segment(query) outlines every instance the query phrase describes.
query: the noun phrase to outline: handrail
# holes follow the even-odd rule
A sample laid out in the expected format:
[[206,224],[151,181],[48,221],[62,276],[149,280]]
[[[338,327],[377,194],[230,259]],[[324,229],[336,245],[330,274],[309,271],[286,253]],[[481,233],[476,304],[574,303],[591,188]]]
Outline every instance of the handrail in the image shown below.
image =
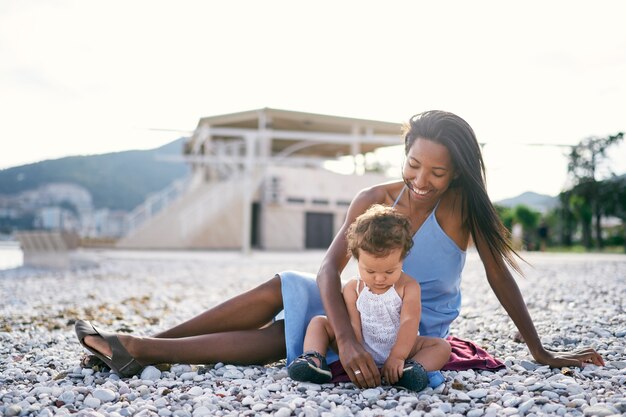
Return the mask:
[[142,224],[153,217],[181,196],[186,191],[190,184],[190,180],[187,176],[187,178],[176,180],[161,191],[149,195],[144,202],[139,205],[126,216],[125,225],[125,233],[126,235],[138,228]]

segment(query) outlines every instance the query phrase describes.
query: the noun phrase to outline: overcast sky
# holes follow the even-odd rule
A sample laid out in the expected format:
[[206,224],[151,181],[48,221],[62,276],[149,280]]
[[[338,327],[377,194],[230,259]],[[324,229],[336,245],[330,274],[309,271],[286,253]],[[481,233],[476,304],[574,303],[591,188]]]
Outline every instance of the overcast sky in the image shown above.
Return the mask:
[[[452,110],[470,123],[485,146],[489,191],[494,201],[530,190],[555,196],[566,180],[564,150],[553,146],[531,147],[523,143],[574,144],[589,136],[603,136],[626,130],[626,1],[530,1],[274,1],[55,1],[1,0],[0,11],[0,169],[61,156],[158,147],[184,134],[149,130],[154,128],[193,130],[200,117],[267,107],[397,122],[428,109]],[[617,173],[626,173],[626,144],[611,153]]]

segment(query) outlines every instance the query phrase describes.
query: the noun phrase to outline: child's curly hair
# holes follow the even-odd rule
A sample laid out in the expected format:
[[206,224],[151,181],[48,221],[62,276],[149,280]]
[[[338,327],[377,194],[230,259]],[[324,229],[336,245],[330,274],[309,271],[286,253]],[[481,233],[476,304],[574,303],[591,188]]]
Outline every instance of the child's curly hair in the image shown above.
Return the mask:
[[392,207],[379,204],[374,204],[354,221],[350,226],[346,234],[348,245],[348,250],[356,260],[359,258],[359,251],[362,250],[379,257],[387,256],[390,252],[396,249],[401,249],[401,259],[404,259],[413,245],[413,241],[409,219],[404,215],[398,212]]

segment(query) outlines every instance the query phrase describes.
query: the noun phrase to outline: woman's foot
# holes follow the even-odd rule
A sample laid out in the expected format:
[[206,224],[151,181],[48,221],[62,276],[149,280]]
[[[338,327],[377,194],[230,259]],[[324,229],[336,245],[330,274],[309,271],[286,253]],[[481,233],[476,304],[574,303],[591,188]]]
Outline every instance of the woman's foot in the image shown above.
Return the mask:
[[144,366],[135,359],[128,351],[120,339],[127,339],[128,341],[129,336],[119,335],[100,331],[90,323],[79,319],[75,324],[75,330],[80,343],[103,362],[111,369],[120,376],[129,377],[135,375],[141,371]]
[[84,339],[84,344],[99,352],[106,357],[111,358],[112,354],[111,348],[107,342],[99,335],[87,335]]

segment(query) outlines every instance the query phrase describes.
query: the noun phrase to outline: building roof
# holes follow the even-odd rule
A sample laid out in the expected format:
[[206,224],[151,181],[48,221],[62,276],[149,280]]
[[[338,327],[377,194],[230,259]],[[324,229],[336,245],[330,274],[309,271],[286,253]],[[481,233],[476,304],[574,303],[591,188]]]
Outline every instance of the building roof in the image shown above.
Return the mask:
[[276,154],[308,141],[310,146],[304,146],[293,154],[334,158],[338,156],[354,154],[356,144],[359,153],[371,152],[377,148],[402,144],[400,123],[326,115],[268,108],[253,110],[201,118],[196,132],[207,127],[212,139],[224,140],[240,137],[242,132],[262,132],[271,138],[271,153]]

